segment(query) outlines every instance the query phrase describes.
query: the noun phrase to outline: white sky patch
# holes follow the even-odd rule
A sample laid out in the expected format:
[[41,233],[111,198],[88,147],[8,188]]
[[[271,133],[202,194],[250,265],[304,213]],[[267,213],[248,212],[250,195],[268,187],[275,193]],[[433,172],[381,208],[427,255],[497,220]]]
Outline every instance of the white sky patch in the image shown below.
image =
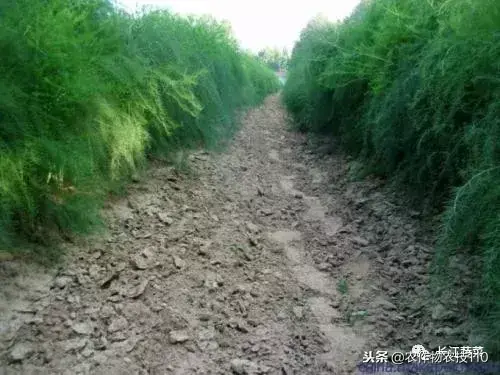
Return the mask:
[[166,8],[181,14],[209,14],[220,20],[226,20],[230,22],[234,33],[243,48],[256,52],[266,47],[287,48],[291,50],[295,42],[299,38],[300,32],[310,20],[320,13],[332,20],[341,20],[349,15],[361,0],[270,0],[266,1],[218,0],[118,0],[129,12],[145,5]]

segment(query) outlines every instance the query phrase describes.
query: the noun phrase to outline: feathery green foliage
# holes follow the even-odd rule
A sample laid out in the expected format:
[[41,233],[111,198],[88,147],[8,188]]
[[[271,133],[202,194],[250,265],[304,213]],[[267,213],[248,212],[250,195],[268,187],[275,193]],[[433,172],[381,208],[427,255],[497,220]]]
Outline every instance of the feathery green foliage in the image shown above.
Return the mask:
[[133,16],[117,9],[108,0],[7,0],[0,4],[0,47],[2,51],[0,70],[0,246],[4,249],[19,244],[20,239],[43,240],[46,229],[85,232],[99,224],[99,210],[108,193],[122,186],[136,169],[144,164],[148,154],[165,154],[182,147],[214,146],[219,138],[229,134],[234,130],[237,111],[245,106],[258,104],[268,94],[278,89],[279,84],[273,72],[241,52],[226,26],[206,17],[185,18],[161,10],[139,13]]
[[500,312],[500,180],[500,8],[496,0],[373,0],[362,2],[351,16],[341,23],[335,24],[319,19],[312,21],[303,32],[292,54],[288,79],[283,92],[284,102],[295,118],[298,128],[305,131],[320,131],[337,135],[346,149],[362,160],[376,173],[396,179],[437,206],[449,199],[443,218],[443,230],[437,248],[438,269],[440,274],[450,273],[449,259],[458,253],[480,260],[477,264],[477,282],[471,308],[478,326],[487,329],[490,349],[500,353],[500,322],[497,318]]

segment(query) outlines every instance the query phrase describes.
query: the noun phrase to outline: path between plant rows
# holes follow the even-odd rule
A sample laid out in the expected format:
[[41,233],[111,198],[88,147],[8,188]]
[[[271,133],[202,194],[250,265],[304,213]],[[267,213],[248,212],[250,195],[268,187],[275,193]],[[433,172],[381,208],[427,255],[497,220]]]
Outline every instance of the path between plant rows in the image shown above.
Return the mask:
[[[298,374],[354,374],[365,350],[409,350],[413,344],[433,344],[435,330],[424,322],[427,306],[417,296],[427,283],[426,266],[431,256],[428,238],[418,224],[418,214],[391,202],[380,182],[370,180],[355,182],[348,179],[348,162],[338,151],[319,146],[312,152],[305,136],[289,131],[278,96],[270,96],[262,106],[249,111],[228,150],[222,153],[197,152],[188,156],[192,174],[179,173],[169,166],[154,164],[140,181],[130,187],[128,196],[113,203],[106,210],[109,231],[105,234],[70,244],[66,264],[53,272],[27,272],[26,266],[12,262],[0,263],[2,285],[0,309],[0,374]],[[435,314],[446,313],[441,307]]]

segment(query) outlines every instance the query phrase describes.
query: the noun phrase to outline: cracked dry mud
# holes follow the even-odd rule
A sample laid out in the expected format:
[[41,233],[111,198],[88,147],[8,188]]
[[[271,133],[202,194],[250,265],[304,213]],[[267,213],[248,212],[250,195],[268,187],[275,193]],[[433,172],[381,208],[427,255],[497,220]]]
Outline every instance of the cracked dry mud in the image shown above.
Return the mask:
[[[249,111],[229,149],[219,155],[199,151],[188,156],[192,174],[177,173],[172,167],[155,163],[138,183],[130,186],[128,196],[110,204],[106,211],[108,230],[106,236],[96,236],[68,245],[69,254],[63,267],[43,272],[15,262],[0,262],[3,284],[0,308],[0,374],[298,374],[355,374],[364,350],[408,350],[416,343],[431,348],[455,334],[452,327],[444,335],[427,320],[431,312],[422,295],[427,282],[427,265],[431,256],[431,238],[418,222],[418,214],[398,205],[378,180],[349,181],[347,160],[339,152],[327,153],[309,149],[306,137],[287,130],[285,114],[276,95],[271,97],[259,108]],[[438,306],[432,312],[436,320],[444,321],[450,313],[458,315],[459,307],[451,311]]]

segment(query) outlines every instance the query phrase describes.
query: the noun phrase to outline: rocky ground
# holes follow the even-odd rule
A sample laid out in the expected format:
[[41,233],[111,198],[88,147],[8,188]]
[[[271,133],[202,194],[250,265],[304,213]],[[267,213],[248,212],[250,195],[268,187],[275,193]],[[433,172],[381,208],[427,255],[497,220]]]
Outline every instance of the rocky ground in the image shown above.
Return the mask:
[[141,181],[130,187],[128,197],[113,203],[106,209],[109,230],[105,236],[97,236],[66,245],[69,254],[63,267],[55,270],[37,270],[14,261],[0,262],[2,285],[0,308],[0,374],[265,374],[288,375],[355,374],[366,350],[408,351],[417,343],[429,348],[461,341],[456,319],[462,307],[427,303],[428,267],[432,254],[432,236],[420,222],[420,213],[408,209],[378,180],[353,181],[350,164],[331,142],[311,144],[305,136],[287,130],[286,116],[277,96],[272,96],[259,108],[249,111],[243,118],[243,127],[224,153],[197,152],[189,156],[190,173],[181,173],[166,165],[153,165]]

